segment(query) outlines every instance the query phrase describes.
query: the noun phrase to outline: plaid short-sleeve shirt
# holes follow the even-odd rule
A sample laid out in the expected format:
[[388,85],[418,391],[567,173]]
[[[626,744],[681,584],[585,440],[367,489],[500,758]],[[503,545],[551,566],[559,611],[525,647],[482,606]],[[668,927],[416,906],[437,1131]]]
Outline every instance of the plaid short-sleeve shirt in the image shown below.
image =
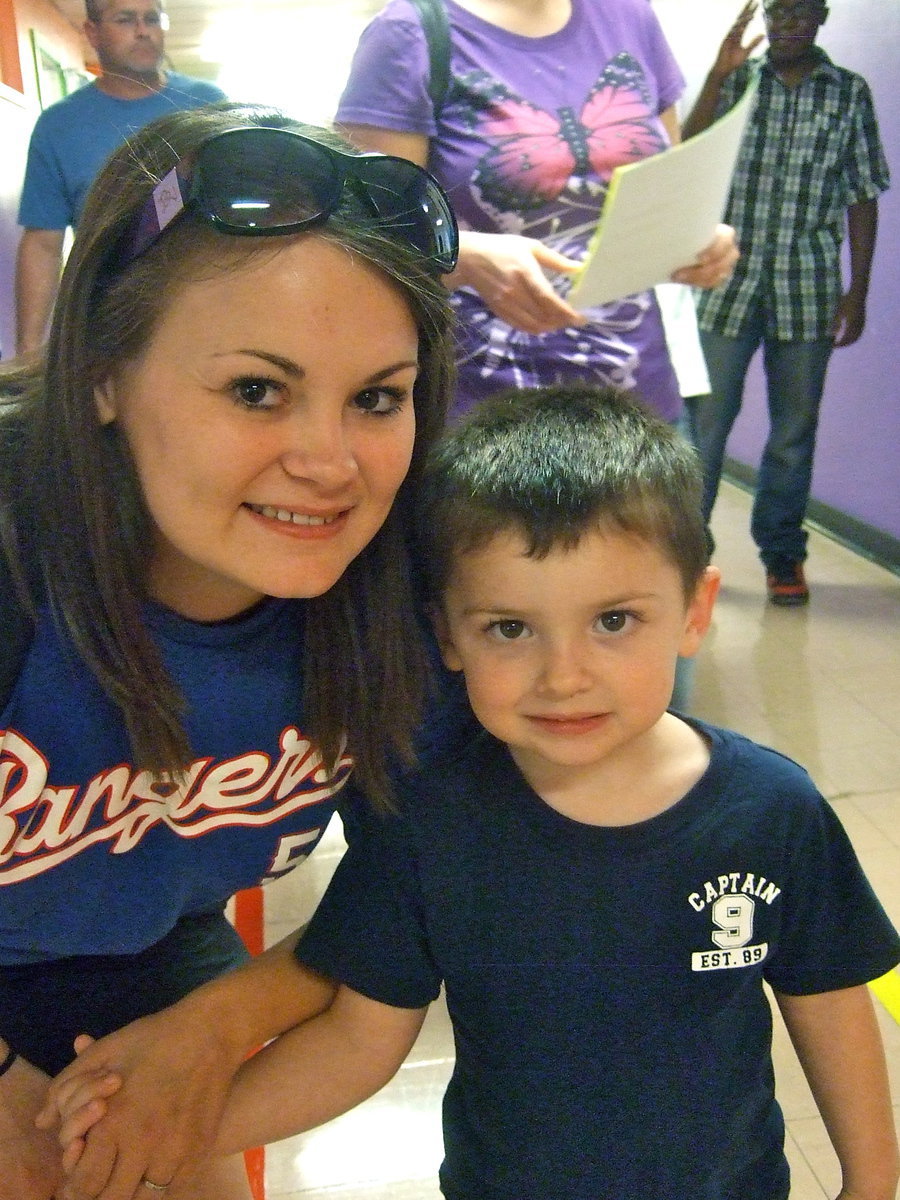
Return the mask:
[[836,65],[817,47],[818,64],[798,86],[786,87],[765,60],[748,62],[724,80],[718,113],[726,112],[741,96],[755,73],[759,72],[759,92],[736,166],[725,220],[736,228],[742,256],[729,283],[698,295],[700,329],[738,337],[761,303],[765,316],[767,334],[783,340],[809,341],[828,337],[842,290],[840,250],[848,207],[875,197],[889,186],[889,173],[879,136],[870,90],[863,77]]

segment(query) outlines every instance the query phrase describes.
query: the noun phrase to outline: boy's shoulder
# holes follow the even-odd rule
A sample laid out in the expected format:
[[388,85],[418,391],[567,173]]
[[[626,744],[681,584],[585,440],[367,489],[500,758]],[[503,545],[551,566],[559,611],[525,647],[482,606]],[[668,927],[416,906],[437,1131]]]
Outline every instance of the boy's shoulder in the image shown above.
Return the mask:
[[724,750],[737,755],[741,760],[745,759],[764,762],[776,770],[782,770],[792,776],[797,773],[809,779],[808,773],[804,767],[788,755],[774,747],[757,740],[735,729],[690,715],[679,714],[680,719],[706,737],[712,746],[714,753],[720,753]]
[[409,778],[412,792],[417,794],[435,787],[457,783],[462,779],[469,779],[485,770],[503,771],[510,761],[506,746],[489,733],[472,718],[463,719],[455,731],[455,737],[448,739],[440,746],[430,745],[427,757],[421,758],[418,767]]
[[698,824],[693,829],[726,828],[737,836],[760,840],[774,847],[779,844],[787,853],[805,843],[808,837],[831,836],[837,819],[833,809],[804,766],[777,749],[760,743],[731,729],[689,718],[688,723],[707,739],[711,749],[709,766],[688,800]]
[[703,737],[710,747],[710,767],[708,772],[719,785],[743,789],[749,786],[754,793],[760,793],[765,789],[795,796],[800,799],[807,798],[821,800],[821,794],[808,772],[800,763],[775,748],[754,740],[738,731],[693,717],[681,716],[683,720]]

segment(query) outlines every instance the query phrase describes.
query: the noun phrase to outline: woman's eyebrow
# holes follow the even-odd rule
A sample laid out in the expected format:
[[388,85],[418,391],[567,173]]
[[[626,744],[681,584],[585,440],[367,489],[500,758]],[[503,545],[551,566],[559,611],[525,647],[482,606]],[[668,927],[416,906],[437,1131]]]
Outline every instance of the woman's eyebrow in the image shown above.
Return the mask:
[[224,352],[222,356],[236,353],[260,358],[281,369],[284,373],[296,378],[302,378],[305,373],[304,369],[294,361],[277,354],[260,349],[250,348],[239,348],[233,351]]
[[[224,352],[217,357],[224,357],[231,354],[241,354],[259,358],[271,364],[293,378],[303,378],[306,374],[305,369],[293,360],[271,352],[259,349],[246,347]],[[418,359],[404,359],[380,369],[367,378],[369,383],[376,383],[402,370],[409,369],[418,369],[419,365]]]

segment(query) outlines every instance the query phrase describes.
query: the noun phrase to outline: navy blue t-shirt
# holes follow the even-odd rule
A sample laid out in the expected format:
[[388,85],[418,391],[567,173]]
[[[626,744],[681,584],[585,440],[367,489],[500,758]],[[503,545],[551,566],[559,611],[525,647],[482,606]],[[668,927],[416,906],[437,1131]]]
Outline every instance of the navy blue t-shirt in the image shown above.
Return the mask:
[[770,1010],[762,982],[788,994],[815,993],[858,985],[886,973],[900,958],[900,941],[865,879],[840,823],[800,766],[733,733],[694,723],[711,743],[711,761],[704,776],[679,803],[653,819],[623,828],[582,825],[549,808],[527,785],[504,747],[486,734],[410,787],[403,816],[386,824],[360,855],[349,849],[297,952],[302,962],[385,1004],[417,1008],[435,999],[443,983],[455,1035],[457,1063],[445,1097],[442,1190],[452,1200],[785,1200],[789,1186],[783,1120],[774,1096]]

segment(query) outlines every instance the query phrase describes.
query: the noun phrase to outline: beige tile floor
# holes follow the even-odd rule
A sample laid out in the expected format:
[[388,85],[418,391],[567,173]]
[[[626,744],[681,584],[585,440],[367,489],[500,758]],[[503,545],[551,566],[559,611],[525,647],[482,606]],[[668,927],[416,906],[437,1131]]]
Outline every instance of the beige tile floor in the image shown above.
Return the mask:
[[[713,519],[723,584],[714,626],[697,662],[693,708],[698,715],[735,728],[796,758],[809,770],[841,816],[876,889],[896,924],[900,925],[900,579],[813,532],[808,572],[814,596],[808,609],[778,610],[765,602],[762,574],[748,531],[749,497],[725,484]],[[440,1099],[452,1062],[452,1042],[445,1010],[435,1004],[410,1059],[388,1087],[362,1107],[320,1129],[267,1149],[267,1200],[439,1200],[435,1171],[441,1158]],[[781,1099],[788,1121],[788,1153],[793,1173],[792,1200],[822,1200],[836,1195],[839,1185],[835,1159],[783,1027],[776,1022],[775,1059]],[[307,918],[339,858],[343,844],[336,826],[307,865],[266,893],[267,939],[274,941]],[[896,1112],[900,1118],[900,1026],[878,1005],[892,1072]]]

